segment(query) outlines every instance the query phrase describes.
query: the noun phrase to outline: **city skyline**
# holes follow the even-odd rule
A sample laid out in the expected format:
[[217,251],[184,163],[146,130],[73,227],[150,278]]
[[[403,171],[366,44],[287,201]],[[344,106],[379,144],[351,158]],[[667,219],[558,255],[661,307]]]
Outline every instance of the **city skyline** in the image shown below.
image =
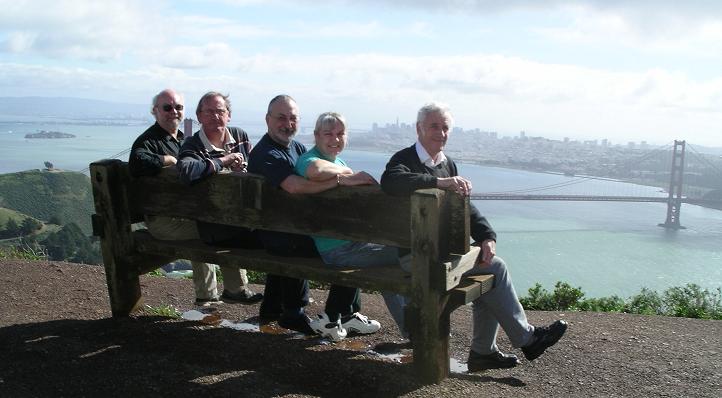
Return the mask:
[[321,112],[333,109],[344,114],[353,128],[368,128],[375,121],[393,120],[414,121],[416,109],[433,99],[450,105],[458,126],[498,132],[500,136],[514,136],[520,132],[552,139],[607,140],[618,143],[646,141],[656,145],[680,139],[711,147],[722,147],[722,4],[706,1],[621,2],[596,0],[539,2],[517,0],[508,2],[453,0],[443,2],[366,0],[281,1],[235,0],[155,2],[121,0],[110,3],[75,0],[43,1],[0,1],[0,89],[5,97],[48,96],[85,98],[144,104],[159,90],[171,86],[185,93],[190,105],[205,91],[215,89],[231,94],[237,122],[262,119],[268,99],[285,92],[297,98],[305,124]]

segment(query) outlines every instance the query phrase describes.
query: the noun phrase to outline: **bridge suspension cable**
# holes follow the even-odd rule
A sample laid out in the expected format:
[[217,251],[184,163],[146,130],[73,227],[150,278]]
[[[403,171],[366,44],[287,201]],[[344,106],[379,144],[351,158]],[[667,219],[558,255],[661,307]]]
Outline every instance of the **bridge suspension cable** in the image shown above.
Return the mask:
[[593,179],[590,177],[583,177],[581,178],[577,178],[571,181],[567,181],[559,183],[529,188],[513,190],[504,191],[488,192],[483,192],[486,194],[514,194],[530,192],[535,192],[547,190],[564,187],[581,183]]
[[719,175],[722,175],[722,171],[713,163],[708,159],[706,158],[691,145],[687,143],[687,146],[693,153],[696,160],[697,160],[716,171]]
[[[118,158],[125,157],[131,150],[131,148],[128,148],[116,154],[106,157],[109,159],[120,159]],[[78,172],[83,173],[87,173],[89,170],[89,166],[84,168],[77,171]]]

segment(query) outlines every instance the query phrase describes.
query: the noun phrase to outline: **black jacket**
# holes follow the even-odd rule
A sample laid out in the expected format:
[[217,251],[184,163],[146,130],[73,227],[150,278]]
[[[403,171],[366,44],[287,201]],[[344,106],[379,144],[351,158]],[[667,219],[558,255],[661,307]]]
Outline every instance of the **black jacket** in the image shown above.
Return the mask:
[[177,139],[172,137],[156,122],[137,138],[132,146],[129,158],[129,170],[131,175],[135,177],[158,174],[163,167],[163,161],[162,156],[167,155],[172,156],[177,158],[184,136],[181,131],[177,131]]
[[[407,196],[419,189],[436,188],[438,178],[458,176],[458,171],[456,165],[450,158],[433,168],[425,166],[418,157],[415,144],[394,154],[389,161],[381,178],[381,187],[386,193],[396,196]],[[480,242],[489,239],[496,240],[496,234],[487,220],[474,205],[470,203],[470,218],[471,236],[475,241]]]

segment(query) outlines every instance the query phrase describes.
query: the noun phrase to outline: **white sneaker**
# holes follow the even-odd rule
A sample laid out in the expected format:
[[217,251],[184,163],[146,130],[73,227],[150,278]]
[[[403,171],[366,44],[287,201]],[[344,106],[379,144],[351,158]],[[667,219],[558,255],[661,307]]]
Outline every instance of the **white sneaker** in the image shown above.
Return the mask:
[[378,321],[369,319],[364,315],[358,312],[357,312],[345,317],[341,317],[341,326],[349,332],[356,332],[362,334],[369,334],[377,332],[382,327]]
[[310,327],[317,333],[334,341],[339,341],[343,339],[347,336],[347,332],[342,325],[340,318],[335,322],[331,322],[327,314],[323,313],[318,315],[318,319],[314,320],[310,323]]

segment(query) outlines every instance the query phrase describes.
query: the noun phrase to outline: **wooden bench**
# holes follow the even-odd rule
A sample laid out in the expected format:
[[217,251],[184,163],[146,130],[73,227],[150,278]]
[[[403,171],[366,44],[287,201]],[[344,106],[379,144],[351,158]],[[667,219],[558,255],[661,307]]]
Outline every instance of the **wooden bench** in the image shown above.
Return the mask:
[[[462,278],[462,274],[472,267],[480,249],[470,246],[468,198],[437,189],[420,190],[407,198],[388,196],[377,187],[343,187],[312,195],[293,195],[266,184],[262,176],[238,173],[219,174],[190,187],[180,183],[175,169],[167,169],[157,176],[134,179],[129,174],[126,163],[118,160],[103,160],[91,164],[90,169],[96,213],[93,217],[94,234],[100,238],[113,316],[127,316],[142,303],[139,276],[179,258],[240,267],[281,275],[382,291],[398,292],[413,298],[407,312],[407,328],[413,336],[413,364],[421,382],[437,383],[449,375],[448,341],[451,312],[489,290],[493,281],[492,275]],[[324,265],[319,258],[274,257],[263,250],[228,249],[210,246],[200,241],[164,241],[155,239],[145,230],[132,231],[131,225],[143,221],[145,214],[176,217],[221,224],[385,244],[412,249],[412,274],[405,273],[398,266],[334,269]]]

